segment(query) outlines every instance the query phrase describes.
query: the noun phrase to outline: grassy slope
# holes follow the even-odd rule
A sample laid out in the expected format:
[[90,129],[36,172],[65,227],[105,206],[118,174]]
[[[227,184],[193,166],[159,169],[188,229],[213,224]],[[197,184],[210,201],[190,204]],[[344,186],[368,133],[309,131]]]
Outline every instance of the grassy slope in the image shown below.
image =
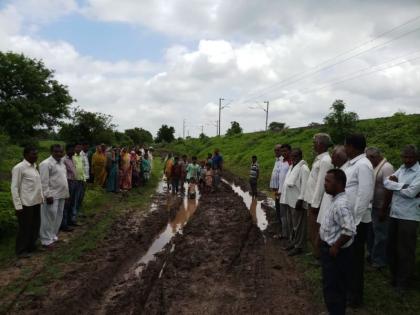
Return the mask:
[[[215,147],[220,148],[225,160],[225,167],[240,177],[247,178],[251,155],[257,154],[261,169],[260,188],[267,188],[273,165],[273,148],[276,143],[288,143],[295,147],[300,147],[304,153],[304,157],[310,164],[313,160],[314,156],[312,152],[312,138],[315,133],[323,131],[321,126],[317,128],[302,128],[292,129],[282,133],[263,132],[251,133],[230,137],[219,137],[211,138],[205,142],[195,139],[169,145],[165,149],[180,153],[186,153],[190,155],[196,155],[200,158],[205,158],[208,152],[212,152]],[[414,143],[420,147],[420,115],[416,115],[398,115],[386,118],[381,118],[359,121],[357,129],[367,136],[369,146],[376,146],[383,150],[384,154],[396,168],[400,165],[399,150],[405,144]],[[416,288],[402,298],[398,297],[388,284],[389,279],[388,270],[381,273],[368,269],[365,274],[366,278],[365,282],[366,288],[365,299],[367,312],[374,314],[420,314],[420,282],[418,278]],[[306,278],[313,284],[314,294],[322,304],[322,294],[320,286],[320,273],[318,269],[310,265],[308,256],[299,258],[299,263],[304,271]],[[420,234],[418,238],[417,262],[416,271],[420,271]]]
[[[217,137],[211,138],[204,142],[198,139],[193,139],[168,145],[164,148],[180,153],[194,154],[201,158],[205,158],[208,152],[212,152],[214,148],[220,148],[225,161],[225,166],[230,170],[239,176],[246,177],[248,172],[251,156],[255,154],[258,158],[261,170],[261,177],[260,184],[264,189],[266,187],[270,177],[273,165],[273,148],[276,143],[288,143],[294,147],[300,147],[304,153],[304,159],[309,163],[313,162],[314,155],[312,152],[312,139],[314,134],[323,131],[321,126],[316,128],[294,128],[281,133],[267,132],[262,132],[248,133],[231,137]],[[399,154],[400,148],[405,144],[414,143],[420,146],[420,115],[398,115],[386,118],[381,118],[358,121],[357,130],[363,133],[367,136],[369,146],[376,146],[382,149],[386,157],[396,166],[400,165]]]

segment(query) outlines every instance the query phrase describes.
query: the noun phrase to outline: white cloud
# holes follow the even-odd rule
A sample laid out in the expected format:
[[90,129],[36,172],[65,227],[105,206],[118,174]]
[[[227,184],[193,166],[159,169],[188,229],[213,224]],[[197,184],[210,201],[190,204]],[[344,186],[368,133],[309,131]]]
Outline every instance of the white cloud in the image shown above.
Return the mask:
[[[67,85],[80,106],[88,110],[98,111],[113,115],[120,129],[142,126],[154,132],[164,123],[174,126],[180,134],[184,117],[191,135],[198,135],[202,124],[208,134],[215,134],[214,123],[218,116],[218,98],[226,98],[223,104],[231,103],[222,113],[222,131],[228,127],[230,121],[237,120],[247,132],[262,129],[265,124],[265,113],[261,110],[252,110],[247,108],[270,99],[270,121],[284,121],[290,126],[301,126],[313,121],[321,122],[335,98],[345,99],[349,110],[357,111],[362,118],[390,115],[400,109],[410,112],[420,112],[417,101],[420,96],[420,60],[408,62],[387,70],[329,87],[324,83],[341,81],[343,76],[419,49],[420,38],[418,32],[329,69],[306,77],[299,75],[286,80],[295,74],[301,74],[322,62],[403,22],[420,11],[418,3],[411,1],[395,3],[391,1],[363,2],[346,1],[338,3],[334,0],[322,6],[317,2],[252,1],[134,1],[88,0],[88,6],[79,8],[76,1],[58,1],[48,10],[48,1],[29,1],[27,9],[22,5],[26,1],[18,0],[0,10],[0,49],[22,52],[32,57],[43,59],[48,67],[55,69],[57,79]],[[28,29],[28,25],[43,25],[59,16],[81,11],[87,17],[142,25],[163,34],[172,36],[174,44],[166,49],[164,57],[159,63],[146,60],[112,62],[82,55],[77,48],[65,41],[49,41],[36,38]],[[197,42],[186,47],[184,39]],[[414,26],[420,27],[419,21]]]

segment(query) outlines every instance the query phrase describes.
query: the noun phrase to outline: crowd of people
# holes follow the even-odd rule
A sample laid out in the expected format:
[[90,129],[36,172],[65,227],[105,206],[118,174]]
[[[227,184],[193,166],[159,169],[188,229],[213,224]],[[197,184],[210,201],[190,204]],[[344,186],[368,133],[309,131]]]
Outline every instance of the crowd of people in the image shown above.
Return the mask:
[[[313,146],[316,156],[311,168],[304,159],[302,150],[286,144],[276,145],[274,151],[276,158],[270,181],[270,187],[275,195],[275,207],[279,228],[274,237],[283,241],[283,248],[289,256],[301,255],[309,242],[315,265],[321,266],[324,300],[330,314],[344,314],[347,304],[357,308],[363,304],[365,261],[378,270],[388,266],[391,273],[391,284],[400,294],[408,289],[414,273],[417,232],[420,219],[420,168],[417,148],[413,145],[407,145],[401,151],[402,164],[396,171],[377,147],[367,147],[366,138],[361,133],[346,136],[344,145],[335,146],[330,153],[331,139],[327,133],[317,133],[313,139]],[[65,155],[62,145],[56,144],[51,147],[51,156],[40,163],[39,170],[36,166],[38,155],[35,147],[24,148],[24,159],[13,168],[11,190],[19,226],[16,244],[16,253],[20,258],[29,257],[35,249],[38,236],[43,247],[50,248],[57,242],[59,231],[70,232],[77,225],[87,181],[104,188],[109,192],[126,191],[144,184],[149,180],[153,162],[152,150],[137,148],[130,149],[99,145],[93,153],[87,144],[67,145]],[[185,194],[186,185],[189,198],[195,198],[198,186],[203,193],[217,191],[220,185],[223,159],[217,148],[213,154],[209,153],[206,159],[199,161],[194,155],[189,161],[186,155],[178,156],[166,155],[163,171],[168,190],[174,194]],[[256,156],[252,156],[249,174],[250,193],[254,199],[258,196],[257,186],[260,170]]]
[[221,178],[221,172],[223,168],[223,158],[220,154],[219,150],[215,149],[214,154],[208,153],[206,160],[198,161],[197,156],[192,156],[189,162],[186,155],[178,156],[173,156],[170,152],[164,160],[164,177],[167,183],[167,189],[173,193],[171,194],[185,194],[185,183],[188,183],[187,193],[189,198],[195,198],[198,187],[202,193],[208,193],[218,190]]
[[361,134],[353,134],[346,136],[344,145],[335,146],[330,154],[331,140],[329,134],[319,133],[314,136],[313,145],[316,156],[311,169],[303,158],[302,151],[287,144],[276,145],[274,150],[276,159],[271,178],[270,187],[275,195],[275,206],[279,229],[275,237],[281,239],[289,256],[303,254],[309,242],[315,265],[322,266],[322,281],[324,298],[329,314],[344,314],[347,305],[358,307],[363,304],[365,260],[377,270],[389,266],[391,274],[391,284],[400,295],[410,288],[415,269],[415,258],[417,231],[420,219],[420,166],[418,160],[418,151],[414,145],[406,145],[401,152],[402,165],[395,171],[393,167],[382,154],[379,148],[367,146],[365,137]]
[[13,168],[12,173],[11,192],[18,222],[18,232],[16,240],[16,255],[20,258],[28,258],[36,249],[36,243],[39,238],[42,245],[45,249],[53,248],[58,240],[59,231],[66,232],[71,232],[79,225],[78,220],[81,215],[82,205],[88,181],[95,186],[103,187],[106,191],[116,193],[129,190],[146,184],[149,180],[153,161],[152,148],[148,149],[137,147],[131,149],[115,147],[107,147],[103,144],[92,149],[86,144],[67,145],[64,152],[63,145],[55,144],[51,146],[51,155],[37,166],[38,152],[36,148],[32,146],[26,147],[23,152],[24,159]]

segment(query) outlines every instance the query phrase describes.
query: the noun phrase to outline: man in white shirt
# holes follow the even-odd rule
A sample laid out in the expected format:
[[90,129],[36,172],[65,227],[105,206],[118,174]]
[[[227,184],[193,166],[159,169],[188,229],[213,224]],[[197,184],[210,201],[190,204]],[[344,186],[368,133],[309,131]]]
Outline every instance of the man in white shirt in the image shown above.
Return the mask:
[[287,256],[294,256],[303,253],[306,243],[306,231],[307,221],[304,200],[305,188],[310,172],[306,162],[302,159],[303,155],[300,149],[297,148],[292,150],[291,157],[293,164],[288,170],[283,186],[282,196],[282,200],[287,206],[287,217],[292,219],[288,222],[291,232],[290,243],[285,249],[289,251]]
[[40,220],[40,206],[43,201],[43,196],[40,176],[35,164],[38,158],[38,152],[36,148],[32,146],[27,146],[23,152],[24,160],[16,165],[12,170],[11,192],[18,222],[18,232],[16,242],[16,253],[19,258],[26,258],[30,257],[32,252],[36,249],[36,242],[39,236]]
[[314,151],[315,151],[317,155],[312,165],[312,169],[309,176],[306,186],[304,200],[307,204],[309,209],[307,219],[308,235],[309,241],[312,246],[312,253],[315,258],[318,259],[320,255],[318,242],[319,226],[317,219],[318,214],[325,188],[324,187],[324,182],[327,171],[333,168],[328,150],[331,144],[331,139],[329,135],[325,133],[319,133],[314,135],[313,142]]
[[41,244],[46,247],[52,246],[58,239],[57,235],[62,221],[65,199],[69,197],[69,193],[66,168],[62,160],[64,154],[62,146],[58,144],[51,145],[51,156],[45,160],[40,165],[40,173],[44,197],[44,202],[41,207],[41,219],[40,236]]
[[373,168],[371,162],[367,159],[365,154],[366,142],[364,135],[360,134],[351,134],[346,137],[345,142],[345,149],[349,159],[347,168],[345,170],[347,179],[346,192],[349,204],[349,208],[353,211],[357,232],[353,246],[354,248],[353,274],[349,301],[351,306],[357,308],[363,304],[364,276],[365,249],[369,224],[371,221],[371,202],[373,197],[374,185],[374,181]]
[[287,205],[285,201],[282,201],[282,195],[284,199],[284,194],[282,194],[284,187],[285,178],[288,171],[292,163],[290,156],[291,150],[291,146],[288,144],[284,144],[280,146],[280,151],[281,157],[278,163],[277,175],[278,187],[277,191],[275,193],[277,201],[276,211],[279,221],[280,225],[280,233],[279,239],[290,240],[291,235],[291,231],[289,228],[289,220],[291,223],[291,218],[287,218]]
[[274,146],[275,162],[272,172],[269,186],[272,191],[273,191],[275,199],[275,206],[276,214],[279,226],[279,231],[281,231],[281,224],[280,207],[278,189],[279,191],[279,183],[280,163],[282,162],[283,158],[281,155],[281,146],[282,145],[278,144]]

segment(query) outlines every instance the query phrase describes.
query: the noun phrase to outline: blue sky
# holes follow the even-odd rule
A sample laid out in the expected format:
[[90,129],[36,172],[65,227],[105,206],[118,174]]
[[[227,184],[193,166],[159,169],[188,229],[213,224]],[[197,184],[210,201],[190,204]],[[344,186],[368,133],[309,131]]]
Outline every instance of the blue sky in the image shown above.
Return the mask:
[[146,59],[152,61],[157,61],[161,60],[166,48],[171,44],[170,40],[165,36],[146,29],[140,26],[117,22],[104,22],[92,20],[86,18],[79,14],[75,13],[63,17],[56,21],[42,27],[37,33],[40,38],[48,40],[63,40],[68,42],[74,46],[80,53],[92,56],[99,59],[111,61],[117,61],[123,59],[133,61],[140,59]]

